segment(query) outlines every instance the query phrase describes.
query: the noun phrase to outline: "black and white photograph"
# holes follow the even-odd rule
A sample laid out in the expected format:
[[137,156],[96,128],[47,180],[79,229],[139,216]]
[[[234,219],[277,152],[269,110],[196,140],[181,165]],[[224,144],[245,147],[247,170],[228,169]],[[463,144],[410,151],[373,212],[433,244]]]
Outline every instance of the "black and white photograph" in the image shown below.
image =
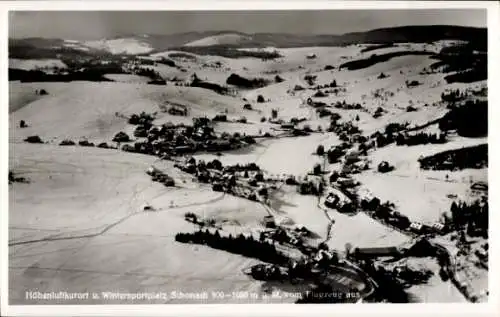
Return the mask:
[[428,7],[408,8],[344,7],[287,9],[285,2],[272,9],[202,9],[128,8],[125,0],[113,10],[87,9],[64,10],[36,9],[26,6],[8,11],[4,83],[7,148],[4,152],[8,173],[3,220],[7,288],[1,290],[9,306],[54,306],[55,311],[67,305],[134,305],[271,304],[389,304],[398,303],[482,305],[491,301],[489,210],[489,179],[488,50],[490,35],[487,4],[478,2],[477,7]]

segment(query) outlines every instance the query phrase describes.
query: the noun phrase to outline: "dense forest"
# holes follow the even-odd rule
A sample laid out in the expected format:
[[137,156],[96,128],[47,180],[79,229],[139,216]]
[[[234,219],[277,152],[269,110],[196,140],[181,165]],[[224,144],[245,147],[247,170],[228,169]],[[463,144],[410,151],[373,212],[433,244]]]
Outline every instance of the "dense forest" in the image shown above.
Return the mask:
[[462,106],[455,107],[451,110],[440,120],[439,125],[440,130],[445,131],[452,130],[456,130],[458,135],[465,137],[485,137],[488,133],[488,101],[468,101]]
[[226,94],[230,91],[227,88],[217,84],[205,81],[200,80],[199,78],[195,77],[189,86],[193,87],[197,87],[211,90],[219,94]]
[[482,168],[488,166],[488,144],[481,144],[481,145],[446,151],[430,156],[419,159],[420,167],[427,170],[461,170],[467,168]]
[[468,203],[460,201],[461,202],[452,202],[450,209],[451,217],[445,217],[445,221],[458,230],[465,229],[468,235],[472,237],[477,236],[488,237],[488,217],[489,209],[487,201],[483,202],[478,200]]
[[213,248],[227,251],[232,253],[239,254],[249,257],[256,258],[265,262],[280,264],[287,264],[289,260],[286,256],[280,253],[273,244],[268,242],[255,240],[251,235],[247,237],[241,234],[234,238],[231,234],[228,236],[221,236],[218,230],[213,233],[211,233],[208,229],[204,231],[200,230],[193,233],[177,233],[175,236],[175,241],[183,243],[191,243],[207,245]]
[[403,145],[412,146],[426,144],[442,144],[447,142],[445,134],[441,133],[440,135],[421,132],[412,135],[402,134],[398,134],[396,137],[396,145],[402,146]]
[[402,56],[411,55],[432,55],[433,53],[425,51],[402,51],[398,52],[394,52],[380,55],[374,54],[368,58],[355,60],[344,63],[339,66],[339,69],[346,68],[349,70],[356,70],[365,68],[369,67],[378,63],[385,62],[393,58]]
[[436,55],[432,58],[440,60],[431,65],[431,69],[437,70],[438,69],[444,73],[453,73],[446,76],[445,79],[448,83],[460,82],[464,83],[468,83],[487,79],[487,49],[485,45],[486,44],[479,40],[475,40],[465,44],[457,45],[444,48]]
[[269,84],[268,80],[262,78],[258,78],[248,79],[241,76],[233,73],[227,78],[226,83],[227,84],[250,89],[263,87]]
[[197,47],[193,46],[184,46],[173,48],[171,50],[183,51],[199,55],[203,55],[218,56],[229,58],[246,58],[251,57],[260,59],[265,60],[270,60],[282,57],[278,52],[258,51],[238,50],[236,46],[233,47],[228,45],[214,45],[212,46]]

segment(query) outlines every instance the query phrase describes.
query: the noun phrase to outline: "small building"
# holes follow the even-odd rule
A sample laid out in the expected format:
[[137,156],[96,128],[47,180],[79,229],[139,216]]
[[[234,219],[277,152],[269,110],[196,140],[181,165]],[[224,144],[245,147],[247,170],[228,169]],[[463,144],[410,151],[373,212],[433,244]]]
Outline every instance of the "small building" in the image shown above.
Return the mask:
[[340,200],[339,196],[332,193],[329,193],[325,200],[325,206],[332,208],[335,208]]
[[445,225],[441,223],[435,223],[432,225],[432,229],[438,233],[443,233],[445,228]]
[[409,227],[410,229],[411,230],[418,233],[422,231],[423,227],[423,224],[422,224],[418,222],[412,222]]
[[274,217],[271,215],[269,215],[264,217],[264,223],[266,228],[276,228],[276,225]]
[[332,208],[342,209],[343,207],[347,205],[352,204],[352,201],[341,191],[335,188],[330,188],[327,196],[325,202],[325,206]]
[[338,185],[346,187],[351,187],[356,185],[355,181],[351,178],[341,177],[339,177],[336,182]]

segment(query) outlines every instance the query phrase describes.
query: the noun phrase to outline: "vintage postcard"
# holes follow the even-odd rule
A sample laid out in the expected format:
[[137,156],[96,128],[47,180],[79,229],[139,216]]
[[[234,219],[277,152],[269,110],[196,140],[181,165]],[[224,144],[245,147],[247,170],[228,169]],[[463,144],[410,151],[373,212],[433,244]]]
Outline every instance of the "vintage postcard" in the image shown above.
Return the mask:
[[1,4],[6,29],[3,86],[5,148],[3,152],[8,177],[2,197],[3,257],[2,308],[11,315],[110,314],[114,313],[135,315],[212,313],[210,307],[233,310],[228,314],[278,313],[283,306],[288,314],[314,314],[315,304],[340,304],[321,307],[323,313],[333,315],[334,307],[369,312],[370,304],[417,303],[421,306],[453,303],[476,311],[493,304],[492,239],[489,215],[489,174],[489,130],[494,129],[487,101],[496,93],[488,67],[493,67],[491,48],[499,34],[492,30],[498,4],[483,2],[310,2],[198,2],[158,3],[117,1],[103,2],[17,2]]

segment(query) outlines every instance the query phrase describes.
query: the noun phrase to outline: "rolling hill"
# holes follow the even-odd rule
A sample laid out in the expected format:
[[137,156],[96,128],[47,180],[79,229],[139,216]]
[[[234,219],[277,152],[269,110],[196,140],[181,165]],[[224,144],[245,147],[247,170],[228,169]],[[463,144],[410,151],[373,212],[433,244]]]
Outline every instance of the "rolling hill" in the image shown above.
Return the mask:
[[[487,47],[487,29],[479,28],[443,25],[434,25],[430,26],[409,26],[378,29],[364,32],[347,33],[340,35],[303,35],[280,33],[264,33],[248,34],[231,31],[190,32],[177,34],[159,35],[136,35],[105,39],[99,41],[81,42],[69,40],[73,43],[68,44],[68,39],[45,39],[37,38],[9,39],[9,58],[54,58],[58,54],[133,54],[139,54],[191,47],[220,47],[233,48],[256,47],[276,47],[280,48],[295,47],[333,46],[366,43],[373,43],[382,44],[386,43],[423,42],[432,42],[442,40],[458,40],[470,42],[479,50],[484,51]],[[87,47],[90,51],[84,51],[80,47]]]

